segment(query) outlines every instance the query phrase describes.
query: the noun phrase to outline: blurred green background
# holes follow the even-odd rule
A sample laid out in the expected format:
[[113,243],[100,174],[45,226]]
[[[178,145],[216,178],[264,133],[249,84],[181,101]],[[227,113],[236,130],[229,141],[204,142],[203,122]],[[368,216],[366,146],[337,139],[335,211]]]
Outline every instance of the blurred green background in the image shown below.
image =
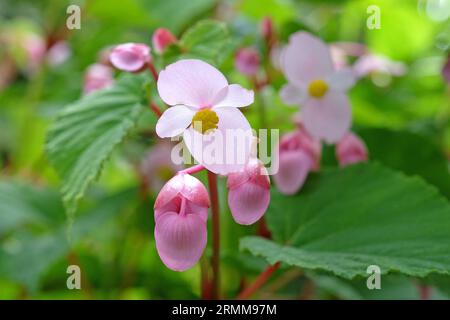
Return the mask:
[[[207,18],[225,21],[232,38],[219,66],[229,80],[250,87],[250,81],[234,69],[234,50],[244,46],[254,46],[267,56],[260,31],[260,22],[265,17],[272,18],[280,42],[286,42],[289,35],[297,30],[308,30],[330,43],[346,41],[366,44],[371,52],[405,64],[407,72],[400,76],[373,73],[360,80],[350,93],[354,118],[354,128],[366,141],[371,155],[392,167],[410,174],[418,174],[439,188],[442,194],[450,198],[450,180],[448,174],[448,160],[450,156],[450,92],[441,72],[450,48],[449,4],[441,11],[435,1],[415,0],[298,0],[111,0],[75,1],[53,0],[0,0],[0,299],[194,299],[200,296],[200,266],[183,273],[172,272],[162,264],[156,251],[153,236],[153,204],[155,191],[142,195],[139,187],[141,183],[137,168],[148,150],[155,142],[153,114],[147,111],[138,126],[107,162],[97,182],[91,186],[81,202],[69,238],[65,212],[58,189],[60,182],[44,151],[46,132],[56,114],[66,105],[78,99],[82,93],[84,72],[104,48],[123,42],[150,42],[152,32],[159,27],[167,27],[178,37],[198,21]],[[365,289],[365,278],[349,281],[318,273],[304,274],[295,269],[278,271],[260,298],[302,298],[313,281],[315,290],[307,298],[372,299],[395,298],[415,299],[420,296],[414,279],[397,276],[387,277],[382,291],[372,292]],[[224,296],[231,298],[267,265],[264,261],[238,249],[239,236],[255,234],[255,228],[236,225],[228,212],[222,212],[222,280]],[[295,110],[284,105],[276,94],[285,81],[280,73],[273,69],[273,85],[265,88],[246,115],[255,128],[263,126],[257,110],[263,105],[266,112],[265,125],[285,131],[295,128],[290,120]],[[65,41],[69,49],[69,57],[57,65],[46,63],[32,66],[21,41],[31,34],[46,40],[47,47],[58,41]],[[66,267],[71,264],[80,265],[83,275],[82,290],[68,290]],[[71,3],[81,6],[81,30],[65,29],[66,9]],[[377,4],[381,10],[381,29],[369,30],[366,26],[367,6]],[[432,298],[448,298],[449,290],[436,288],[432,292]],[[324,164],[335,165],[331,150],[325,150]],[[221,204],[226,202],[225,185],[220,180]]]

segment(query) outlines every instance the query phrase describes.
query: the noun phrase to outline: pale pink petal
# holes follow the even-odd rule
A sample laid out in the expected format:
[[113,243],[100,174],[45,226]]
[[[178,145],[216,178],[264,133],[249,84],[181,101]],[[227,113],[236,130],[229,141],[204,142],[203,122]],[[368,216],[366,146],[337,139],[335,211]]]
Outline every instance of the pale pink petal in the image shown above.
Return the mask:
[[349,105],[349,101],[346,95],[342,93],[329,91],[324,97],[317,99],[309,99],[305,104],[301,111],[304,127],[309,134],[315,138],[323,140],[328,143],[332,144],[340,140],[349,129],[351,125],[351,110]]
[[[183,196],[177,195],[172,199],[169,202],[162,206],[155,207],[154,212],[154,218],[156,222],[162,214],[170,212],[174,212],[180,214],[181,212],[181,204],[183,200]],[[206,224],[208,216],[208,206],[203,205],[194,203],[191,201],[184,198],[185,203],[184,214],[191,214],[198,215]]]
[[291,195],[297,193],[303,185],[309,172],[313,169],[313,161],[310,155],[306,152],[302,150],[296,150],[294,151],[288,151],[280,152],[279,157],[279,168],[277,173],[273,177],[275,184],[280,192],[287,195]]
[[150,49],[147,45],[139,43],[126,43],[114,47],[110,54],[110,60],[114,67],[120,70],[131,72],[136,72],[142,70],[145,66],[151,59],[150,53]]
[[209,196],[207,191],[205,187],[200,180],[188,174],[178,174],[168,181],[161,190],[158,195],[154,206],[156,210],[164,206],[171,201],[177,196],[180,195],[192,202],[201,206],[209,207]]
[[214,102],[213,106],[214,108],[223,107],[236,107],[236,108],[248,106],[254,102],[254,93],[252,90],[248,90],[236,84],[232,84],[223,89],[219,92],[216,98],[218,102]]
[[306,32],[301,31],[291,35],[288,44],[283,51],[282,56],[282,68],[288,80],[293,84],[300,87],[306,88],[311,81],[318,79],[326,79],[334,70],[329,48],[325,43],[318,38]]
[[203,165],[209,170],[215,173],[223,175],[242,170],[250,157],[254,137],[250,126],[246,118],[237,108],[226,107],[214,108],[219,118],[218,129],[205,135],[198,132],[191,127],[183,133],[184,141],[189,151],[196,161]]
[[307,98],[307,93],[304,89],[297,87],[294,86],[290,84],[287,84],[282,87],[280,92],[280,96],[284,103],[288,104],[289,105],[299,105],[303,103]]
[[183,105],[177,105],[166,109],[159,119],[156,125],[156,132],[159,137],[163,138],[176,136],[182,133],[190,124],[195,113],[192,109],[187,107]]
[[335,72],[328,78],[328,82],[331,90],[333,90],[341,92],[345,92],[355,85],[355,76],[353,73],[352,69],[346,68]]
[[228,203],[233,217],[236,222],[243,225],[249,225],[254,223],[260,219],[263,216],[267,209],[270,201],[270,189],[262,187],[255,183],[249,181],[236,188],[229,190],[228,199]]
[[184,59],[176,62],[168,66],[160,72],[157,85],[159,94],[162,100],[169,105],[183,104],[189,106],[198,108],[207,107],[211,107],[217,94],[224,88],[228,86],[228,82],[221,72],[214,67],[200,60],[192,59]]
[[155,237],[156,245],[160,258],[167,267],[175,271],[184,271],[194,266],[201,257],[206,246],[207,240],[207,230],[205,222],[199,216],[190,214],[186,215],[180,215],[174,212],[169,212],[160,216],[157,220],[155,226]]
[[367,148],[364,142],[359,137],[352,133],[348,133],[337,143],[336,148],[336,156],[341,167],[360,162],[368,161],[368,153]]

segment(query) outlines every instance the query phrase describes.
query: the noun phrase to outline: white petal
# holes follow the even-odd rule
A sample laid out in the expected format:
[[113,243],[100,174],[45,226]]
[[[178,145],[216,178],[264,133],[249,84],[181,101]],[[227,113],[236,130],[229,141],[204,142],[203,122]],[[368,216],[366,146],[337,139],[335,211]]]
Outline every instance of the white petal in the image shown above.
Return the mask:
[[282,87],[280,92],[280,96],[284,103],[288,104],[289,105],[298,105],[303,103],[307,98],[307,94],[305,90],[301,88],[296,87],[290,84],[287,84]]
[[288,44],[283,51],[281,65],[283,71],[290,82],[300,87],[306,88],[310,82],[316,79],[326,79],[334,70],[329,48],[325,43],[318,38],[306,32],[297,32],[290,37]]
[[214,103],[214,108],[221,107],[236,107],[236,108],[248,106],[254,102],[254,93],[252,90],[248,90],[236,84],[232,84],[223,89],[218,95],[218,101]]
[[345,69],[342,69],[333,73],[329,78],[328,81],[330,88],[331,89],[336,91],[345,92],[355,85],[355,76],[353,73],[352,69],[348,68]]
[[323,140],[328,143],[336,143],[347,133],[351,125],[351,110],[349,105],[349,101],[346,95],[342,93],[330,91],[322,99],[309,99],[301,111],[302,120],[305,128],[311,136]]
[[180,134],[188,127],[192,120],[194,114],[193,110],[183,105],[179,105],[172,107],[168,108],[161,116],[158,121],[156,125],[156,132],[160,138],[164,138],[169,137],[173,137]]
[[168,66],[160,72],[157,85],[159,94],[163,101],[170,105],[174,105],[181,104],[193,107],[211,107],[217,94],[224,88],[228,86],[228,82],[222,73],[214,67],[200,60],[190,59],[180,60]]
[[218,174],[224,175],[242,170],[248,161],[252,150],[253,136],[250,125],[245,117],[237,108],[226,107],[214,108],[219,118],[218,128],[212,132],[207,134],[202,134],[191,128],[183,132],[184,141],[189,151],[195,160],[211,171]]

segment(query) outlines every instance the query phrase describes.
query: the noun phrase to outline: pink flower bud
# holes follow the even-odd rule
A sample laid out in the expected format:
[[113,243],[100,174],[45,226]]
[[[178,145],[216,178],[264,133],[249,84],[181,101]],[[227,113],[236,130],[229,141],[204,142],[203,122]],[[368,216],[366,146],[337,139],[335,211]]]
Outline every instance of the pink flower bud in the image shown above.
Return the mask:
[[246,75],[251,76],[255,75],[258,71],[260,63],[260,57],[258,51],[253,48],[249,47],[247,48],[243,48],[237,51],[235,58],[235,66],[238,71]]
[[270,182],[266,168],[263,165],[258,159],[252,158],[242,172],[228,174],[227,187],[229,189],[228,202],[233,217],[236,222],[243,225],[249,225],[254,223],[260,219],[263,216],[267,209],[270,201]]
[[207,228],[206,224],[209,204],[209,198],[207,190],[199,180],[188,174],[178,174],[167,182],[157,197],[154,208],[155,212],[155,238],[157,250],[160,257],[164,264],[169,268],[176,271],[183,271],[189,269],[200,259],[206,246],[207,240]]
[[47,52],[47,61],[50,66],[55,67],[63,63],[68,60],[71,55],[71,50],[67,42],[65,41],[58,41],[49,48]]
[[167,47],[172,44],[177,42],[177,38],[168,30],[164,28],[159,28],[153,33],[152,40],[154,50],[159,54],[162,54]]
[[273,22],[271,18],[269,17],[265,17],[261,22],[261,33],[264,38],[268,41],[272,41],[274,28],[273,27]]
[[365,143],[356,135],[352,133],[348,133],[340,140],[336,146],[336,156],[338,160],[341,167],[360,162],[368,161],[368,152]]
[[100,64],[91,64],[88,68],[85,74],[84,81],[84,86],[83,90],[84,94],[87,94],[97,90],[103,89],[109,87],[113,84],[113,71],[110,67]]
[[284,135],[281,139],[279,147],[279,152],[277,160],[279,168],[277,173],[273,177],[275,183],[279,191],[284,194],[289,195],[297,193],[303,185],[309,172],[313,170],[318,170],[320,166],[321,152],[321,144],[319,140],[313,138],[307,134],[305,130],[301,128],[294,132]]
[[444,78],[447,83],[450,83],[450,55],[449,58],[447,58],[445,65],[444,65],[442,70],[442,74]]
[[110,60],[113,66],[120,70],[130,72],[138,72],[143,70],[151,60],[150,49],[147,45],[140,43],[126,43],[117,46],[112,49],[110,56]]

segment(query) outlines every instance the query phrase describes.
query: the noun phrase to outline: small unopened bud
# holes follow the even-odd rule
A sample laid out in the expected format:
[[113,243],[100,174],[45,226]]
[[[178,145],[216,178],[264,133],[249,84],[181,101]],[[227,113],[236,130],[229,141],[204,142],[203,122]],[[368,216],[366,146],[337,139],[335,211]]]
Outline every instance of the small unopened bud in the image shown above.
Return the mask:
[[168,30],[164,28],[158,28],[153,34],[152,39],[153,47],[156,53],[161,54],[163,53],[168,46],[172,44],[177,42],[177,38]]
[[363,141],[356,135],[352,133],[348,133],[340,140],[336,146],[336,156],[341,167],[343,167],[352,164],[369,160],[368,159],[368,152],[366,147]]
[[250,76],[255,76],[258,71],[260,64],[260,57],[258,51],[253,48],[249,47],[247,48],[243,48],[239,50],[236,54],[235,59],[235,66],[237,70],[243,74]]
[[144,44],[138,43],[126,43],[117,46],[112,49],[110,56],[110,60],[113,66],[118,69],[123,71],[132,72],[140,72],[151,62],[150,47]]

